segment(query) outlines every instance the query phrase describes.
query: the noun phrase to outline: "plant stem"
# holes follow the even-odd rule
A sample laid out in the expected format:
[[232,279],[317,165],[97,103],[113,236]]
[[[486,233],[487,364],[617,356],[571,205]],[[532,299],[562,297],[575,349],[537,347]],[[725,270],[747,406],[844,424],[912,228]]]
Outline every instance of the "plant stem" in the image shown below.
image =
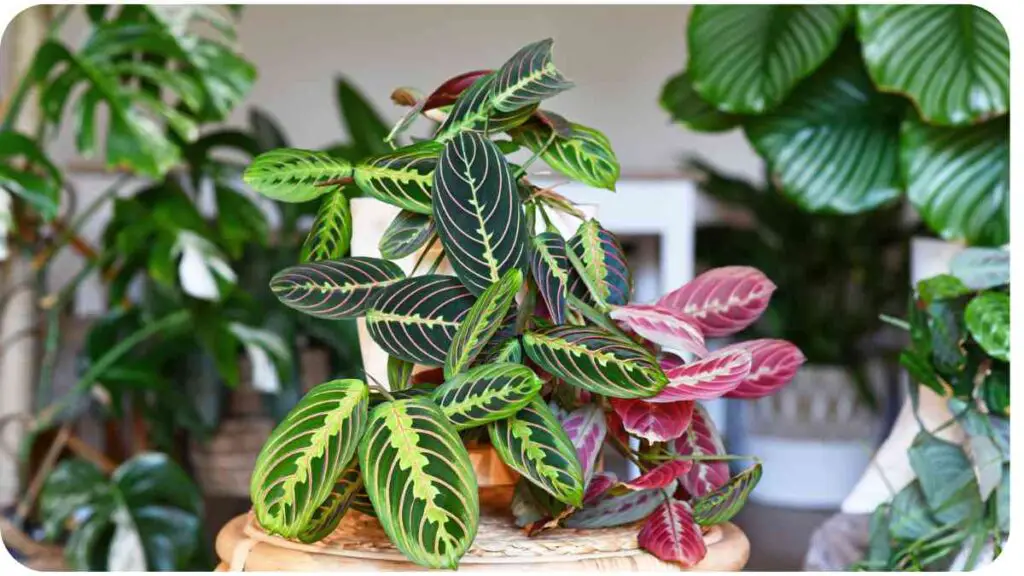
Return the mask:
[[[396,400],[393,395],[389,394],[391,393],[383,387],[377,384],[369,384],[368,387],[370,390],[378,393],[385,397],[389,401],[393,402]],[[376,381],[373,377],[368,374],[367,375],[370,379]]]
[[911,327],[909,323],[905,320],[898,318],[893,317],[885,314],[880,314],[879,318],[881,321],[893,326],[904,330],[909,331]]
[[53,244],[34,258],[32,264],[35,269],[39,269],[48,264],[58,251],[75,238],[79,230],[103,204],[106,200],[117,193],[122,185],[131,177],[127,174],[122,174],[82,211],[83,212],[75,216],[69,225],[62,231]]
[[525,174],[530,165],[536,161],[550,146],[558,135],[553,129],[552,134],[544,145],[537,151],[520,167],[513,179],[517,180]]
[[656,455],[640,455],[641,459],[655,461],[693,461],[697,462],[708,461],[752,461],[759,464],[763,461],[758,457],[750,455],[680,455],[658,454]]
[[435,234],[431,239],[427,246],[423,249],[419,255],[409,276],[415,275],[426,256],[432,249],[439,239],[439,236]]
[[577,310],[587,319],[614,334],[627,340],[631,340],[629,336],[622,331],[612,320],[607,317],[605,313],[599,311],[590,306],[571,293],[567,293],[567,299],[571,306]]
[[610,434],[606,436],[605,440],[611,444],[619,453],[630,461],[639,468],[642,472],[646,472],[649,468],[648,464],[643,463],[628,445],[624,444],[620,439],[613,435]]

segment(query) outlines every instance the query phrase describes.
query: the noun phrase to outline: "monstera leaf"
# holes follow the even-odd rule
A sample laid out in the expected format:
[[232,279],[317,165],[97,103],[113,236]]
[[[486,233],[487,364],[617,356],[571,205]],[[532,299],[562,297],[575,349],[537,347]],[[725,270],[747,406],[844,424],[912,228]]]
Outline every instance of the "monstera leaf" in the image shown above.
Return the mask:
[[765,158],[782,191],[805,210],[855,214],[879,206],[900,197],[902,185],[899,167],[899,125],[906,106],[899,97],[878,93],[864,68],[856,42],[852,40],[843,44],[829,61],[798,87],[787,101],[767,115],[751,119],[745,125],[747,137],[761,156]]
[[645,400],[652,403],[673,403],[681,401],[704,400],[718,398],[735,389],[749,375],[751,368],[752,354],[744,349],[737,348],[726,350],[719,350],[701,359],[684,364],[673,356],[665,356],[660,360],[660,364],[669,381],[668,385],[656,395]]
[[545,371],[570,384],[595,393],[617,398],[644,398],[654,396],[664,388],[668,380],[649,351],[637,344],[596,327],[560,326],[526,333],[523,338],[523,346],[527,356]]
[[573,87],[573,83],[565,78],[551,61],[552,39],[546,39],[525,46],[509,59],[497,72],[491,91],[491,106],[499,112],[513,112],[538,103]]
[[468,289],[454,277],[441,275],[424,275],[401,280],[391,285],[383,295],[375,301],[366,314],[367,328],[370,335],[388,354],[410,362],[427,366],[443,366],[447,355],[459,326],[471,308],[475,299]]
[[335,380],[313,387],[273,431],[258,456],[251,479],[250,493],[257,520],[268,533],[294,538],[303,533],[320,507],[330,495],[336,482],[354,458],[358,441],[366,426],[369,390],[364,382],[357,380]]
[[932,126],[910,118],[902,126],[901,145],[901,165],[906,176],[908,197],[924,221],[943,238],[962,240],[975,245],[1001,246],[1009,242],[1009,121],[1005,116],[962,129]]
[[720,488],[693,501],[693,519],[702,526],[709,526],[726,522],[733,518],[743,507],[749,495],[760,480],[762,472],[762,464],[758,463],[736,475]]
[[639,546],[662,560],[676,562],[685,567],[694,566],[703,559],[707,552],[700,527],[694,522],[690,505],[682,501],[672,499],[664,502],[653,512],[639,532],[637,539]]
[[443,124],[439,128],[434,137],[434,141],[444,143],[463,132],[483,132],[494,133],[508,130],[528,120],[536,108],[536,105],[521,107],[508,112],[500,112],[492,106],[492,91],[496,84],[497,74],[492,72],[476,79],[471,86],[460,94]]
[[678,477],[688,472],[693,466],[692,462],[684,460],[671,460],[663,463],[646,472],[636,479],[624,482],[619,482],[609,488],[607,493],[612,496],[616,496],[644,490],[661,489],[672,486]]
[[666,498],[670,497],[675,485],[673,484],[663,489],[644,490],[619,496],[609,495],[607,491],[596,497],[583,508],[567,518],[564,523],[567,528],[590,529],[611,527],[632,524],[649,516]]
[[309,262],[327,260],[338,260],[347,254],[350,248],[352,232],[352,216],[348,199],[343,188],[339,188],[323,197],[314,221],[301,250],[300,261]]
[[[20,197],[35,209],[47,220],[55,216],[59,206],[62,177],[60,172],[33,140],[17,132],[4,130],[0,132],[0,158],[3,162],[0,166],[0,188]],[[24,158],[26,169],[16,168],[11,160],[18,157]]]
[[578,458],[583,468],[584,485],[588,484],[594,473],[607,431],[607,426],[603,410],[597,404],[589,404],[563,415],[559,415],[559,420],[564,431],[576,448]]
[[[695,404],[689,429],[683,436],[669,443],[670,451],[683,457],[721,456],[726,454],[720,435],[705,409],[699,404]],[[685,474],[679,477],[680,484],[692,497],[699,498],[713,491],[727,483],[730,477],[727,462],[710,460],[704,461],[694,459],[692,468]]]
[[957,254],[950,262],[950,272],[961,281],[964,285],[973,290],[983,290],[1004,285],[1010,283],[1010,259],[1008,250],[989,248],[968,247]]
[[477,483],[468,454],[457,433],[437,406],[428,399],[416,398],[384,403],[374,409],[359,447],[359,460],[367,492],[382,526],[391,541],[408,560],[428,568],[454,569],[476,536],[480,511]]
[[688,317],[663,306],[633,304],[614,308],[608,315],[622,326],[634,332],[645,339],[666,349],[691,354],[699,358],[708,354],[704,341],[704,337],[697,325]]
[[470,428],[510,417],[526,406],[540,392],[543,382],[532,370],[520,364],[504,363],[492,363],[475,367],[448,380],[433,392],[432,398],[457,431]]
[[379,249],[382,257],[389,260],[399,260],[417,252],[436,234],[433,220],[430,216],[409,211],[404,209],[395,218],[381,236],[379,243]]
[[692,417],[693,401],[683,401],[664,403],[652,403],[644,399],[629,399],[611,398],[610,403],[616,414],[620,417],[625,428],[632,435],[654,442],[662,442],[676,439],[683,435],[688,428]]
[[562,236],[555,232],[544,232],[532,237],[532,249],[530,253],[530,266],[539,292],[544,301],[552,321],[556,324],[564,324],[566,316],[566,296],[568,292],[572,269],[566,253],[567,249],[566,243]]
[[583,471],[574,446],[555,416],[541,398],[535,397],[528,405],[511,417],[491,423],[488,429],[491,442],[504,463],[518,472],[531,482],[564,503],[576,507],[581,506],[584,489]]
[[774,339],[758,339],[729,345],[721,350],[732,350],[743,349],[751,354],[751,369],[738,386],[724,395],[729,398],[743,398],[747,399],[760,398],[774,393],[791,381],[800,367],[807,360],[802,352],[793,344],[784,340]]
[[694,90],[690,73],[686,70],[670,78],[663,87],[659,101],[663,109],[670,114],[673,121],[677,122],[690,129],[699,132],[719,132],[731,130],[740,124],[741,117],[736,115],[720,111],[713,105],[706,101]]
[[759,114],[770,110],[782,102],[798,83],[821,65],[836,48],[851,16],[852,7],[837,5],[714,5],[696,6],[691,13],[688,31],[689,71],[695,91],[723,112]]
[[879,5],[857,7],[858,32],[867,65],[873,79],[881,90],[905,95],[913,100],[925,120],[930,124],[953,125],[971,124],[1007,113],[1009,109],[1009,43],[1006,31],[994,15],[982,8],[969,5]]
[[444,363],[444,377],[449,380],[470,366],[502,325],[522,284],[524,274],[518,269],[513,268],[507,271],[498,282],[494,283],[483,292],[467,313],[456,331],[450,348]]
[[353,257],[340,260],[316,262],[285,268],[271,279],[270,288],[279,300],[290,307],[310,315],[330,319],[354,318],[363,315],[381,296],[387,288],[404,278],[404,273],[398,265],[386,260],[367,257]]
[[589,186],[613,191],[620,174],[620,165],[607,137],[596,129],[577,123],[569,123],[561,134],[550,125],[542,121],[536,121],[525,124],[510,131],[513,141],[537,154],[553,169],[573,179]]
[[991,356],[1005,362],[1010,362],[1010,295],[1000,292],[986,292],[972,299],[965,309],[964,320],[969,331],[976,342]]
[[342,183],[352,176],[353,168],[347,161],[332,157],[328,153],[291,148],[281,148],[264,153],[256,157],[245,170],[243,177],[245,183],[264,196],[281,202],[298,203],[310,201],[332,191],[337,184]]
[[348,466],[343,470],[328,497],[314,512],[309,523],[296,537],[300,541],[306,543],[318,542],[332,533],[351,506],[356,497],[363,489],[363,484],[359,469],[357,457],[352,459]]
[[502,277],[510,269],[526,270],[528,233],[521,201],[507,162],[493,143],[477,133],[460,133],[447,143],[435,174],[433,197],[433,214],[441,243],[455,273],[472,293],[479,294]]
[[604,228],[593,218],[582,223],[575,234],[568,240],[568,247],[582,265],[570,286],[571,291],[582,299],[595,301],[603,305],[616,306],[626,305],[631,297],[633,286],[632,273],[626,261],[624,252],[616,236]]
[[742,266],[729,266],[708,270],[690,282],[660,298],[657,302],[657,306],[685,315],[697,325],[705,337],[723,337],[739,332],[757,320],[765,310],[776,287],[763,273],[754,268]]
[[377,156],[366,159],[355,166],[353,174],[355,182],[363,192],[386,203],[391,204],[412,212],[427,215],[431,214],[431,192],[434,181],[434,174],[443,147],[434,141],[424,141]]

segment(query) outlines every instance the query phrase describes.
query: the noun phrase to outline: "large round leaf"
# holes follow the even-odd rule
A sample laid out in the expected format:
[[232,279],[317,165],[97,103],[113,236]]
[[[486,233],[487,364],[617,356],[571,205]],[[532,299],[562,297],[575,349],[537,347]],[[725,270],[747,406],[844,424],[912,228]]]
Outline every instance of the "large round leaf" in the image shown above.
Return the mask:
[[784,103],[767,115],[751,119],[746,125],[746,135],[760,155],[764,157],[784,193],[807,210],[855,213],[870,209],[897,198],[901,192],[899,173],[899,124],[905,105],[898,97],[877,93],[863,66],[856,43],[845,42],[825,65],[804,81]]
[[267,152],[255,158],[245,171],[243,177],[245,182],[258,192],[272,199],[284,202],[297,203],[313,200],[332,190],[331,184],[336,183],[352,176],[353,170],[351,165],[346,161],[323,152],[288,148],[283,148]]
[[520,364],[504,363],[493,363],[475,367],[450,379],[433,391],[432,397],[457,430],[478,426],[512,416],[530,402],[540,391],[543,381],[529,368]]
[[771,109],[782,102],[799,81],[815,70],[835,49],[850,18],[851,7],[838,5],[703,5],[693,8],[688,29],[689,71],[695,90],[705,99],[725,112],[759,114]]
[[444,365],[444,378],[451,378],[468,368],[502,326],[520,288],[523,280],[523,273],[517,269],[509,269],[500,280],[487,288],[473,305],[456,331]]
[[270,533],[292,538],[304,533],[319,508],[332,493],[335,483],[352,460],[367,420],[368,387],[360,380],[335,380],[315,386],[272,432],[259,455],[253,471],[250,488],[254,511],[261,526]]
[[1009,118],[1003,117],[970,127],[954,128],[931,126],[912,119],[905,121],[902,128],[901,164],[907,183],[909,199],[925,222],[943,238],[962,240],[975,245],[1000,246],[1009,242],[1010,235],[1009,220]]
[[869,71],[879,89],[905,95],[913,100],[924,119],[932,124],[955,125],[969,124],[1006,113],[1009,109],[1009,44],[1006,31],[994,15],[983,8],[969,5],[873,5],[857,7],[858,32]]
[[428,399],[416,398],[385,403],[374,409],[359,447],[359,460],[367,492],[382,526],[391,541],[407,559],[423,567],[454,569],[475,538],[480,513],[477,481],[467,452],[455,430],[438,407]]
[[1000,292],[986,292],[973,299],[966,307],[964,318],[967,327],[973,338],[989,355],[1006,362],[1010,362],[1010,298],[1008,294]]
[[441,144],[431,141],[424,141],[377,156],[369,158],[359,163],[354,169],[353,175],[355,182],[363,192],[382,201],[416,213],[429,215],[431,211],[431,191],[434,179],[434,173],[442,148]]
[[367,257],[353,257],[340,260],[316,262],[286,268],[272,278],[270,288],[277,298],[290,307],[310,315],[331,319],[352,318],[360,316],[384,293],[387,288],[404,277],[404,273],[395,263],[380,259]]
[[702,98],[693,88],[689,72],[685,70],[670,78],[663,86],[659,102],[662,108],[669,113],[673,121],[677,122],[692,130],[700,132],[718,132],[730,130],[738,126],[741,120],[740,116],[720,111]]
[[374,304],[366,314],[368,333],[388,354],[410,362],[428,366],[443,366],[457,330],[476,299],[458,279],[443,275],[424,275],[401,280],[393,284]]

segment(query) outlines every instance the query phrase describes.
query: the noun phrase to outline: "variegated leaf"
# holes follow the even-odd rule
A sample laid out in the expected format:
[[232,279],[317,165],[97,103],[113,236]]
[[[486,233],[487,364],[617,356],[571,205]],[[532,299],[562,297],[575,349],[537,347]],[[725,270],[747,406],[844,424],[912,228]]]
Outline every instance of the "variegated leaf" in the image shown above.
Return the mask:
[[352,177],[353,168],[347,161],[332,157],[326,153],[322,152],[289,148],[281,148],[264,153],[256,157],[244,172],[243,180],[256,191],[269,198],[283,202],[300,203],[315,199],[332,190],[331,186]]
[[394,391],[404,390],[411,386],[411,379],[414,367],[414,363],[389,355],[387,363],[387,373],[389,390]]
[[351,257],[339,260],[316,262],[286,268],[272,278],[270,288],[277,298],[286,305],[309,315],[331,319],[353,318],[363,315],[390,286],[404,278],[404,273],[398,265],[390,261],[367,257]]
[[729,345],[721,350],[748,350],[752,358],[750,371],[737,387],[725,395],[729,398],[742,398],[746,399],[759,398],[773,394],[790,382],[806,359],[800,349],[788,341],[776,339],[757,339]]
[[669,443],[670,451],[680,456],[691,457],[693,465],[689,471],[678,478],[683,489],[695,498],[699,498],[726,484],[730,478],[728,462],[720,460],[700,460],[695,458],[721,456],[726,454],[722,440],[712,420],[704,408],[699,403],[695,405],[690,427],[685,435]]
[[564,525],[569,528],[584,529],[604,528],[631,524],[649,516],[674,490],[675,483],[663,489],[645,490],[618,496],[611,496],[606,492],[565,520]]
[[693,501],[693,519],[702,526],[709,526],[729,521],[740,511],[746,502],[749,495],[756,486],[762,475],[762,468],[760,462],[736,475],[720,488]]
[[457,278],[443,275],[424,275],[401,280],[393,284],[374,304],[366,313],[366,325],[371,338],[389,354],[413,363],[428,366],[443,366],[457,329],[476,299]]
[[705,357],[686,364],[681,364],[671,356],[664,356],[661,360],[661,366],[669,380],[668,385],[657,395],[646,400],[652,403],[669,403],[681,401],[705,400],[718,398],[737,388],[751,372],[752,358],[751,352],[742,348],[731,348],[719,350]]
[[339,477],[327,499],[320,505],[314,513],[310,522],[297,536],[298,540],[305,543],[313,543],[321,540],[333,532],[351,505],[357,493],[363,490],[363,483],[359,470],[357,457],[352,460]]
[[685,567],[695,566],[706,556],[707,550],[700,527],[694,522],[692,508],[685,502],[672,499],[661,504],[651,515],[638,534],[637,540],[640,547],[664,561],[676,562]]
[[595,502],[619,481],[614,472],[604,471],[595,473],[588,483],[584,494],[583,503],[585,507]]
[[632,304],[611,309],[609,316],[620,324],[647,340],[667,349],[691,354],[699,358],[707,355],[703,334],[690,318],[673,310],[657,305]]
[[632,480],[618,483],[608,489],[608,495],[615,496],[644,490],[661,489],[671,486],[679,476],[689,472],[693,465],[692,461],[678,460],[664,462]]
[[566,255],[567,247],[565,240],[560,234],[553,232],[544,232],[532,237],[532,249],[530,253],[530,264],[538,290],[546,305],[551,319],[555,324],[565,324],[566,308],[566,297],[571,279],[572,266]]
[[607,431],[606,423],[603,410],[596,404],[588,404],[563,416],[559,415],[559,420],[564,430],[576,449],[577,455],[582,466],[585,486],[589,482],[594,473]]
[[529,368],[519,364],[495,363],[475,367],[448,380],[433,392],[433,399],[456,429],[461,430],[474,427],[513,416],[521,409],[527,406],[540,391],[543,381]]
[[595,393],[618,398],[642,398],[654,396],[666,386],[668,379],[650,352],[633,342],[595,327],[558,326],[526,333],[523,338],[524,349],[528,357],[544,370],[567,383]]
[[440,240],[453,270],[472,293],[479,294],[502,277],[510,268],[526,272],[528,235],[521,201],[507,162],[493,143],[476,133],[461,133],[446,144],[435,177],[433,196],[433,214]]
[[496,73],[490,73],[475,80],[472,85],[461,93],[452,108],[450,113],[434,136],[436,142],[447,142],[462,132],[480,132],[495,133],[508,130],[528,120],[536,108],[536,105],[523,107],[509,112],[500,112],[492,107],[491,91],[496,79]]
[[528,405],[511,417],[491,423],[488,428],[491,442],[504,463],[518,472],[524,477],[562,502],[577,507],[581,505],[584,489],[583,471],[574,446],[555,416],[541,398],[535,397]]
[[501,279],[485,289],[463,319],[455,334],[444,363],[444,377],[450,379],[464,371],[471,365],[491,338],[501,328],[522,284],[523,274],[521,270],[514,268],[505,272]]
[[504,64],[497,72],[495,81],[491,89],[491,104],[498,112],[510,112],[537,104],[544,99],[549,98],[573,87],[573,83],[565,78],[557,69],[551,60],[551,56],[553,40],[549,38],[523,47]]
[[[582,223],[575,234],[568,240],[568,247],[578,258],[583,267],[574,278],[569,290],[585,301],[592,300],[611,306],[625,306],[630,299],[633,287],[633,278],[620,243],[615,235],[602,227],[596,220],[591,219]],[[597,294],[590,294],[587,285],[588,281],[597,291]],[[586,275],[587,283],[583,281],[582,275]]]
[[744,266],[729,266],[708,270],[693,280],[659,299],[657,305],[691,317],[705,336],[715,338],[731,335],[745,328],[758,319],[767,307],[771,296],[776,287],[763,273],[756,269]]
[[297,537],[307,528],[318,509],[328,498],[341,474],[353,459],[358,441],[367,423],[368,387],[360,380],[335,380],[315,386],[295,407],[273,431],[259,454],[251,477],[250,492],[254,511],[261,526],[269,533],[291,538]]
[[421,566],[440,569],[454,569],[476,536],[480,511],[477,481],[468,454],[457,433],[437,406],[425,397],[384,403],[371,412],[365,435],[359,445],[359,460],[367,492],[383,528],[390,540],[407,559]]
[[352,216],[348,199],[343,188],[339,187],[322,198],[316,217],[301,249],[300,258],[301,262],[308,262],[328,260],[337,260],[345,256],[349,252],[352,234]]
[[615,191],[615,187],[620,174],[620,165],[608,138],[598,130],[578,123],[570,123],[567,136],[559,135],[552,127],[541,122],[530,122],[510,131],[513,141],[538,154],[553,169],[588,186]]
[[610,402],[616,414],[620,417],[625,428],[631,435],[654,442],[662,442],[676,439],[683,435],[689,427],[693,410],[693,401],[682,401],[666,403],[651,403],[643,399],[627,399],[611,398]]
[[1000,248],[967,247],[950,260],[950,273],[961,280],[968,288],[975,290],[983,290],[1004,285],[1010,283],[1010,255],[1008,250]]
[[369,516],[376,517],[376,513],[366,491],[365,485],[363,483],[353,496],[350,506],[352,509]]
[[436,233],[432,217],[403,209],[395,218],[381,236],[378,246],[382,257],[389,260],[400,260],[420,250]]
[[355,167],[353,174],[355,182],[363,192],[386,203],[391,204],[412,212],[428,215],[432,214],[431,203],[431,192],[434,181],[434,174],[443,146],[432,141],[424,141],[364,160]]
[[523,354],[522,347],[518,338],[513,338],[503,343],[492,361],[497,363],[501,362],[521,364],[523,360]]

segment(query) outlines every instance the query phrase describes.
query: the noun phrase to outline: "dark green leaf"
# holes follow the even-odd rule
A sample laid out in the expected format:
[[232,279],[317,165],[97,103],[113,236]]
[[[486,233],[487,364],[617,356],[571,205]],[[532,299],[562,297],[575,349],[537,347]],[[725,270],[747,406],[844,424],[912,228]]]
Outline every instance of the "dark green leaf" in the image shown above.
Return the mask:
[[918,481],[914,481],[902,490],[894,497],[891,507],[891,517],[889,527],[889,532],[893,538],[900,540],[915,541],[931,535],[940,526],[933,518]]
[[[576,255],[583,266],[583,270],[577,270],[570,287],[571,292],[584,301],[597,301],[604,305],[621,306],[628,304],[632,296],[633,284],[632,273],[626,260],[625,253],[617,237],[612,233],[601,226],[597,220],[591,219],[582,223],[575,234],[568,240],[568,248]],[[589,287],[596,289],[597,293],[591,293]]]
[[442,149],[441,145],[432,141],[425,141],[363,160],[355,167],[354,174],[355,182],[363,192],[382,201],[413,212],[427,215],[431,214],[431,192],[434,182],[434,174]]
[[720,111],[702,98],[694,89],[688,71],[684,70],[669,79],[663,87],[659,101],[662,108],[669,113],[673,121],[677,122],[692,130],[700,132],[720,132],[730,130],[740,125],[741,117]]
[[359,150],[359,156],[385,153],[389,149],[385,141],[389,132],[389,128],[359,90],[344,78],[337,78],[336,83],[336,94],[338,107],[349,135],[353,143]]
[[979,518],[983,507],[976,478],[971,464],[961,446],[940,439],[922,430],[918,435],[908,453],[911,466],[918,477],[922,493],[933,516],[944,524],[966,524]]
[[972,292],[961,280],[954,276],[947,274],[941,274],[919,281],[916,288],[919,297],[926,305],[938,300],[943,300],[956,298]]
[[975,298],[967,305],[964,317],[967,328],[974,339],[989,355],[1006,362],[1010,362],[1010,298],[1008,294],[1000,292],[985,292]]
[[264,153],[254,159],[246,169],[244,175],[244,181],[259,193],[277,201],[296,203],[309,201],[319,197],[333,190],[333,186],[352,176],[353,168],[348,162],[321,152],[288,148],[283,148]]
[[458,431],[513,416],[530,402],[540,391],[543,382],[532,370],[520,364],[494,363],[476,367],[449,379],[433,392],[433,399]]
[[693,510],[693,518],[700,526],[709,526],[726,522],[733,518],[744,506],[751,491],[755,488],[761,477],[762,469],[760,462],[733,477],[724,485],[709,493],[697,498],[692,502]]
[[433,220],[430,216],[406,210],[402,210],[383,233],[379,242],[379,249],[382,257],[389,260],[399,260],[420,250],[436,234]]
[[[55,216],[60,202],[60,194],[62,183],[61,173],[45,154],[35,141],[21,134],[11,131],[0,131],[0,158],[3,162],[0,166],[0,185],[32,205],[47,221]],[[12,160],[22,156],[26,163],[32,165],[33,169],[21,169],[13,167]]]
[[61,535],[66,524],[78,509],[87,506],[94,509],[110,510],[115,504],[114,497],[106,478],[101,471],[92,464],[83,460],[73,459],[60,462],[47,477],[40,495],[40,511],[46,536],[50,539],[55,539]]
[[530,253],[530,263],[537,288],[545,303],[552,320],[556,324],[564,324],[566,317],[566,296],[568,292],[571,279],[572,266],[566,254],[567,250],[566,242],[561,235],[555,232],[546,232],[535,235],[532,239],[532,249]]
[[557,69],[551,60],[551,53],[553,40],[549,38],[525,46],[514,55],[497,71],[495,80],[491,88],[491,106],[499,112],[512,112],[538,103],[573,87],[573,83],[565,78]]
[[512,268],[508,270],[499,280],[483,291],[463,319],[455,334],[444,363],[444,375],[447,380],[459,374],[468,368],[501,327],[522,285],[523,275],[519,269]]
[[343,187],[339,187],[322,197],[315,219],[302,247],[299,258],[303,262],[312,262],[330,260],[338,260],[347,255],[350,249],[352,233],[352,215],[346,191]]
[[259,147],[259,152],[264,152],[279,148],[289,148],[289,143],[282,130],[275,120],[268,114],[258,109],[253,108],[249,112],[248,118],[249,128],[252,133],[255,140]]
[[306,543],[318,542],[333,532],[351,505],[357,493],[363,489],[363,483],[360,473],[357,458],[353,458],[349,465],[342,472],[326,500],[316,509],[308,525],[296,536],[299,541]]
[[237,259],[241,257],[247,244],[267,245],[269,237],[269,225],[262,211],[251,199],[228,187],[219,185],[215,187],[217,207],[217,224],[222,246],[233,259]]
[[354,318],[363,315],[390,287],[404,278],[404,273],[398,265],[390,261],[367,257],[351,257],[340,260],[316,262],[291,267],[281,271],[272,278],[270,288],[277,298],[290,307],[310,315],[333,319]]
[[436,133],[434,138],[435,142],[446,142],[462,132],[469,131],[495,133],[508,130],[525,122],[536,109],[536,105],[519,108],[509,112],[499,112],[492,107],[491,93],[496,79],[496,73],[493,72],[479,78],[468,88],[459,95],[448,116]]
[[398,391],[406,389],[410,387],[414,364],[393,356],[388,356],[387,370],[389,390],[394,391]]

